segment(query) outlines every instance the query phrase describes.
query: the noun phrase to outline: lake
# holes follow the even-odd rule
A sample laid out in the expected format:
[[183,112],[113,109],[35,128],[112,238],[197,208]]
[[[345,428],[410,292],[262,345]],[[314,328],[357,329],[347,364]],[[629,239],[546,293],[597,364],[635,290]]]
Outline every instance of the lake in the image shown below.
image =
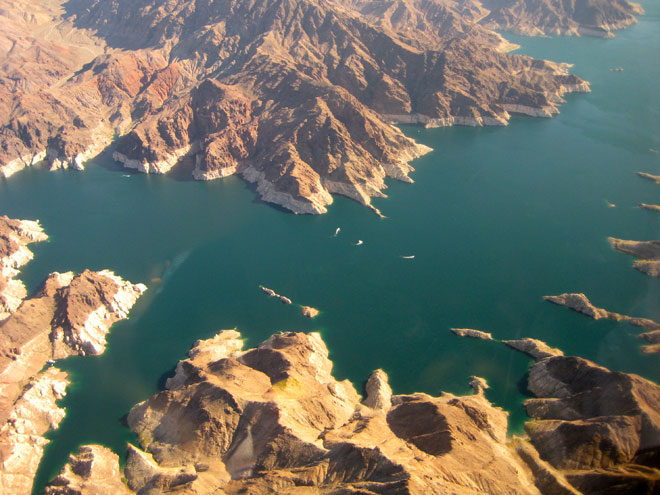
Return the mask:
[[[69,372],[72,383],[62,404],[68,415],[50,439],[35,485],[37,495],[81,444],[101,443],[123,455],[126,441],[137,441],[124,424],[130,407],[154,394],[197,339],[209,338],[222,329],[237,327],[251,347],[278,331],[320,331],[329,347],[336,377],[351,379],[359,391],[374,368],[387,370],[395,393],[421,392],[467,394],[470,375],[484,376],[491,386],[486,397],[510,412],[511,432],[520,432],[524,421],[525,375],[531,360],[499,343],[459,338],[449,332],[450,327],[469,327],[491,332],[498,339],[533,337],[608,367],[660,381],[660,357],[641,354],[638,328],[610,321],[597,321],[543,301],[541,296],[566,292],[585,292],[595,305],[624,314],[660,320],[660,279],[645,276],[631,267],[633,259],[610,249],[607,236],[638,240],[658,239],[660,232],[660,215],[638,208],[640,202],[660,204],[660,186],[636,176],[635,171],[660,172],[660,127],[660,21],[660,4],[644,2],[648,15],[613,39],[575,38],[524,38],[507,35],[527,55],[575,64],[574,72],[592,83],[592,93],[570,95],[555,119],[513,118],[508,128],[404,128],[406,134],[436,150],[413,163],[415,185],[389,181],[388,198],[373,201],[386,219],[345,198],[337,197],[325,216],[296,216],[258,201],[251,187],[238,178],[199,182],[129,173],[102,156],[82,172],[27,169],[0,183],[0,212],[14,218],[39,219],[51,240],[31,246],[36,258],[24,267],[21,277],[32,293],[51,271],[110,268],[124,278],[150,286],[127,320],[114,325],[102,356],[66,359],[57,365]],[[294,300],[294,305],[285,306],[259,291],[260,283]],[[302,316],[299,305],[311,305],[322,312],[314,321]]]

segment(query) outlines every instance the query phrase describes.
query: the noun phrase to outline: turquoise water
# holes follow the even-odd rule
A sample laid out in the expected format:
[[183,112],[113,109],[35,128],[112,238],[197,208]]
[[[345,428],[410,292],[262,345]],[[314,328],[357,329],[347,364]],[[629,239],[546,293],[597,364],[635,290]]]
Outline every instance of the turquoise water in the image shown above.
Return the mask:
[[[524,375],[531,361],[499,344],[457,338],[448,331],[455,326],[485,329],[498,338],[534,337],[613,369],[637,373],[660,382],[659,357],[641,354],[637,328],[609,321],[595,321],[540,300],[543,295],[584,291],[595,304],[617,312],[660,320],[660,281],[631,269],[632,259],[609,248],[607,236],[643,240],[659,238],[660,215],[637,208],[639,202],[660,203],[660,186],[635,176],[637,170],[660,174],[660,155],[648,149],[660,149],[660,104],[656,84],[660,79],[659,6],[646,2],[647,15],[615,39],[506,37],[522,45],[525,54],[574,63],[574,72],[592,82],[592,94],[569,95],[560,115],[551,120],[516,117],[507,128],[404,129],[411,136],[436,150],[415,162],[414,185],[390,181],[389,197],[374,202],[388,218],[380,219],[353,201],[338,197],[326,216],[294,216],[258,202],[248,186],[236,177],[207,183],[180,181],[167,177],[126,174],[103,157],[82,173],[27,170],[0,184],[0,212],[16,218],[39,218],[51,241],[32,246],[36,258],[26,266],[21,277],[33,291],[50,271],[110,268],[131,281],[147,283],[149,290],[134,307],[130,319],[114,325],[105,355],[64,360],[60,366],[71,374],[72,386],[62,403],[68,416],[52,435],[35,485],[35,495],[82,443],[102,443],[123,455],[125,442],[135,440],[122,421],[132,405],[152,395],[197,338],[208,338],[221,329],[237,327],[252,346],[279,330],[321,331],[329,347],[338,378],[350,378],[359,389],[374,367],[386,369],[395,392],[468,393],[469,375],[486,376],[491,386],[487,398],[510,411],[511,430],[519,431],[524,420]],[[262,294],[257,285],[264,284],[302,304],[319,308],[323,313],[315,320],[304,319],[296,305],[284,306]],[[609,71],[621,65],[625,72]]]

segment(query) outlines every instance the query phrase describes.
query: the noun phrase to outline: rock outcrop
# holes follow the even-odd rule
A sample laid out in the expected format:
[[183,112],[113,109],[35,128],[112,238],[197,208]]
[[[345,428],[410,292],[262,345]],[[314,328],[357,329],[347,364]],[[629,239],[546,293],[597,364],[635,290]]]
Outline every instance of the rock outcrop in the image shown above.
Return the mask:
[[301,306],[301,311],[303,315],[307,317],[312,319],[318,316],[320,312],[319,311],[318,309],[308,306]]
[[[25,289],[21,284],[19,307],[14,303],[4,308],[8,315],[0,324],[0,429],[0,460],[2,467],[0,478],[0,492],[21,495],[31,493],[33,479],[48,440],[44,437],[46,432],[57,427],[64,416],[64,410],[56,406],[56,400],[64,396],[68,382],[66,374],[53,367],[43,370],[47,362],[73,355],[99,354],[104,351],[105,337],[113,323],[127,316],[129,310],[146,287],[141,284],[133,285],[107,270],[92,272],[87,270],[77,276],[72,272],[50,274],[35,296],[25,299]],[[21,221],[0,217],[0,245],[3,280],[12,281],[19,267],[33,257],[25,246],[28,242],[44,240],[46,236],[37,222]]]
[[[641,327],[649,331],[638,336],[650,343],[643,347],[643,352],[648,353],[660,352],[660,334],[660,324],[650,319],[633,317],[609,311],[605,309],[596,307],[589,301],[585,294],[579,293],[567,293],[557,296],[544,296],[544,300],[551,302],[558,305],[565,306],[575,311],[586,315],[596,320],[603,319],[610,319],[614,321],[623,321],[635,326]],[[532,354],[535,358],[538,356]],[[538,355],[543,357],[547,356]]]
[[[63,358],[72,355],[100,354],[104,349],[106,336],[111,325],[118,320],[126,317],[130,308],[146,287],[140,283],[135,285],[125,281],[108,271],[92,272],[87,270],[75,276],[72,272],[50,274],[39,292],[25,301],[0,327],[0,406],[0,411],[9,411],[12,403],[20,392],[21,383],[40,370],[48,360]],[[6,421],[6,415],[0,412],[0,422]]]
[[621,0],[613,1],[595,0],[577,0],[570,2],[555,2],[548,0],[482,0],[482,6],[490,11],[480,23],[490,28],[512,32],[516,34],[532,36],[543,35],[584,35],[602,37],[614,37],[613,31],[623,29],[637,22],[636,16],[645,13],[640,4]]
[[48,238],[38,222],[27,220],[19,220],[11,219],[5,216],[0,216],[0,322],[5,319],[18,308],[21,302],[27,295],[26,288],[20,280],[15,279],[20,267],[33,258],[33,254],[27,247],[28,243],[43,241]]
[[652,204],[641,203],[639,206],[644,209],[646,209],[650,211],[659,212],[660,212],[660,205],[656,205]]
[[637,172],[637,175],[641,177],[652,181],[656,183],[656,184],[660,184],[660,175],[655,175],[643,172]]
[[460,328],[451,328],[450,331],[456,335],[460,337],[466,337],[484,340],[493,340],[492,334],[490,333],[474,329]]
[[142,449],[131,447],[125,472],[130,487],[141,494],[172,493],[200,494],[221,493],[372,493],[539,494],[530,469],[506,443],[507,414],[491,405],[481,393],[460,398],[447,393],[437,397],[419,394],[393,396],[383,370],[374,371],[367,383],[367,397],[362,403],[351,383],[333,379],[327,348],[318,334],[286,333],[275,335],[254,349],[243,351],[237,331],[224,331],[212,339],[197,342],[186,360],[179,363],[165,390],[134,408],[128,416],[129,425],[139,436]]
[[258,287],[265,293],[269,296],[279,300],[281,302],[288,305],[292,304],[292,300],[285,296],[281,295],[277,293],[273,290],[261,285]]
[[657,464],[657,454],[660,447],[660,387],[636,375],[610,371],[587,360],[577,357],[556,356],[539,360],[529,371],[528,388],[537,398],[526,401],[525,405],[529,416],[535,419],[524,426],[532,443],[543,459],[564,473],[571,484],[584,494],[598,494],[655,493],[660,487],[660,471]]
[[[10,67],[2,78],[2,101],[15,102],[0,114],[0,172],[7,177],[23,167],[42,161],[50,168],[83,168],[85,161],[105,148],[115,135],[120,136],[113,156],[125,166],[147,173],[165,173],[176,167],[188,170],[194,179],[208,180],[236,174],[253,183],[260,198],[298,213],[323,213],[338,193],[371,207],[371,198],[384,196],[386,177],[411,182],[409,161],[430,150],[406,137],[391,122],[412,122],[428,125],[505,125],[513,113],[549,117],[558,111],[564,92],[589,91],[588,83],[569,73],[566,65],[501,52],[511,47],[501,36],[477,24],[487,12],[476,2],[465,5],[441,1],[370,2],[345,0],[336,2],[262,0],[201,3],[197,0],[136,3],[126,0],[105,1],[31,2],[4,2],[0,21],[12,28],[0,34],[3,45],[15,47],[0,55],[4,67]],[[22,12],[39,12],[33,23],[23,20]]]
[[660,241],[640,241],[624,240],[611,237],[608,239],[614,249],[621,252],[640,259],[633,263],[633,267],[639,271],[648,275],[656,277],[660,277]]
[[96,445],[80,446],[78,454],[69,456],[69,461],[56,478],[49,483],[43,495],[128,495],[133,494],[122,481],[122,474],[120,469],[118,456],[106,447]]
[[527,354],[537,360],[545,359],[545,358],[557,356],[563,356],[563,352],[559,349],[550,347],[544,342],[536,339],[528,338],[522,338],[524,339],[510,340],[504,340],[501,342],[510,347]]

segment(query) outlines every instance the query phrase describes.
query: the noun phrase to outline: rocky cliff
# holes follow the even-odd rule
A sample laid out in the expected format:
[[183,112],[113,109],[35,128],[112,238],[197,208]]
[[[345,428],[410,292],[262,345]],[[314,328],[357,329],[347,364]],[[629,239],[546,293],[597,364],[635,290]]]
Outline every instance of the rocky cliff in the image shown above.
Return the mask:
[[[512,112],[548,117],[557,112],[564,92],[589,90],[589,84],[568,73],[567,66],[501,52],[509,46],[501,37],[477,23],[487,12],[478,4],[434,0],[390,2],[321,2],[313,0],[152,1],[148,2],[71,0],[65,4],[25,0],[7,4],[0,14],[10,29],[0,32],[4,71],[0,78],[3,101],[14,102],[0,117],[0,169],[6,177],[26,165],[44,161],[49,168],[80,167],[119,135],[114,157],[126,166],[148,173],[165,173],[177,166],[201,181],[236,174],[255,184],[261,198],[299,213],[323,213],[332,201],[332,194],[342,194],[369,206],[373,197],[383,196],[387,177],[411,182],[409,161],[429,150],[405,137],[391,122],[408,122],[429,125],[504,125]],[[21,17],[23,11],[40,12],[28,21]]]
[[[66,394],[67,375],[52,366],[44,369],[48,362],[74,355],[98,354],[104,351],[105,337],[113,323],[127,316],[129,310],[146,287],[125,281],[108,270],[93,272],[87,270],[79,274],[71,272],[50,274],[39,291],[25,300],[25,288],[20,284],[18,304],[5,305],[5,318],[0,325],[0,493],[19,495],[31,493],[33,480],[45,445],[49,442],[44,436],[49,430],[57,428],[65,413],[55,402]],[[0,249],[4,280],[13,282],[19,266],[31,259],[32,253],[24,246],[29,242],[47,238],[37,222],[21,221],[0,217]]]

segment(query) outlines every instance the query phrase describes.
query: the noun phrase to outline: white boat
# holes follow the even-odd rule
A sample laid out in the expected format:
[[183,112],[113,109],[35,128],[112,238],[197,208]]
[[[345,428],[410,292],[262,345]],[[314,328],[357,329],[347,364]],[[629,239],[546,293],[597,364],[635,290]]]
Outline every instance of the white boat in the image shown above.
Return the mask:
[[342,230],[340,229],[342,228],[338,227],[335,232],[334,236],[336,237],[339,233]]
[[402,259],[414,259],[415,257],[415,255],[410,255],[406,256],[401,256]]
[[356,244],[355,242],[355,245],[358,246],[363,244],[363,241],[362,240],[358,240]]

